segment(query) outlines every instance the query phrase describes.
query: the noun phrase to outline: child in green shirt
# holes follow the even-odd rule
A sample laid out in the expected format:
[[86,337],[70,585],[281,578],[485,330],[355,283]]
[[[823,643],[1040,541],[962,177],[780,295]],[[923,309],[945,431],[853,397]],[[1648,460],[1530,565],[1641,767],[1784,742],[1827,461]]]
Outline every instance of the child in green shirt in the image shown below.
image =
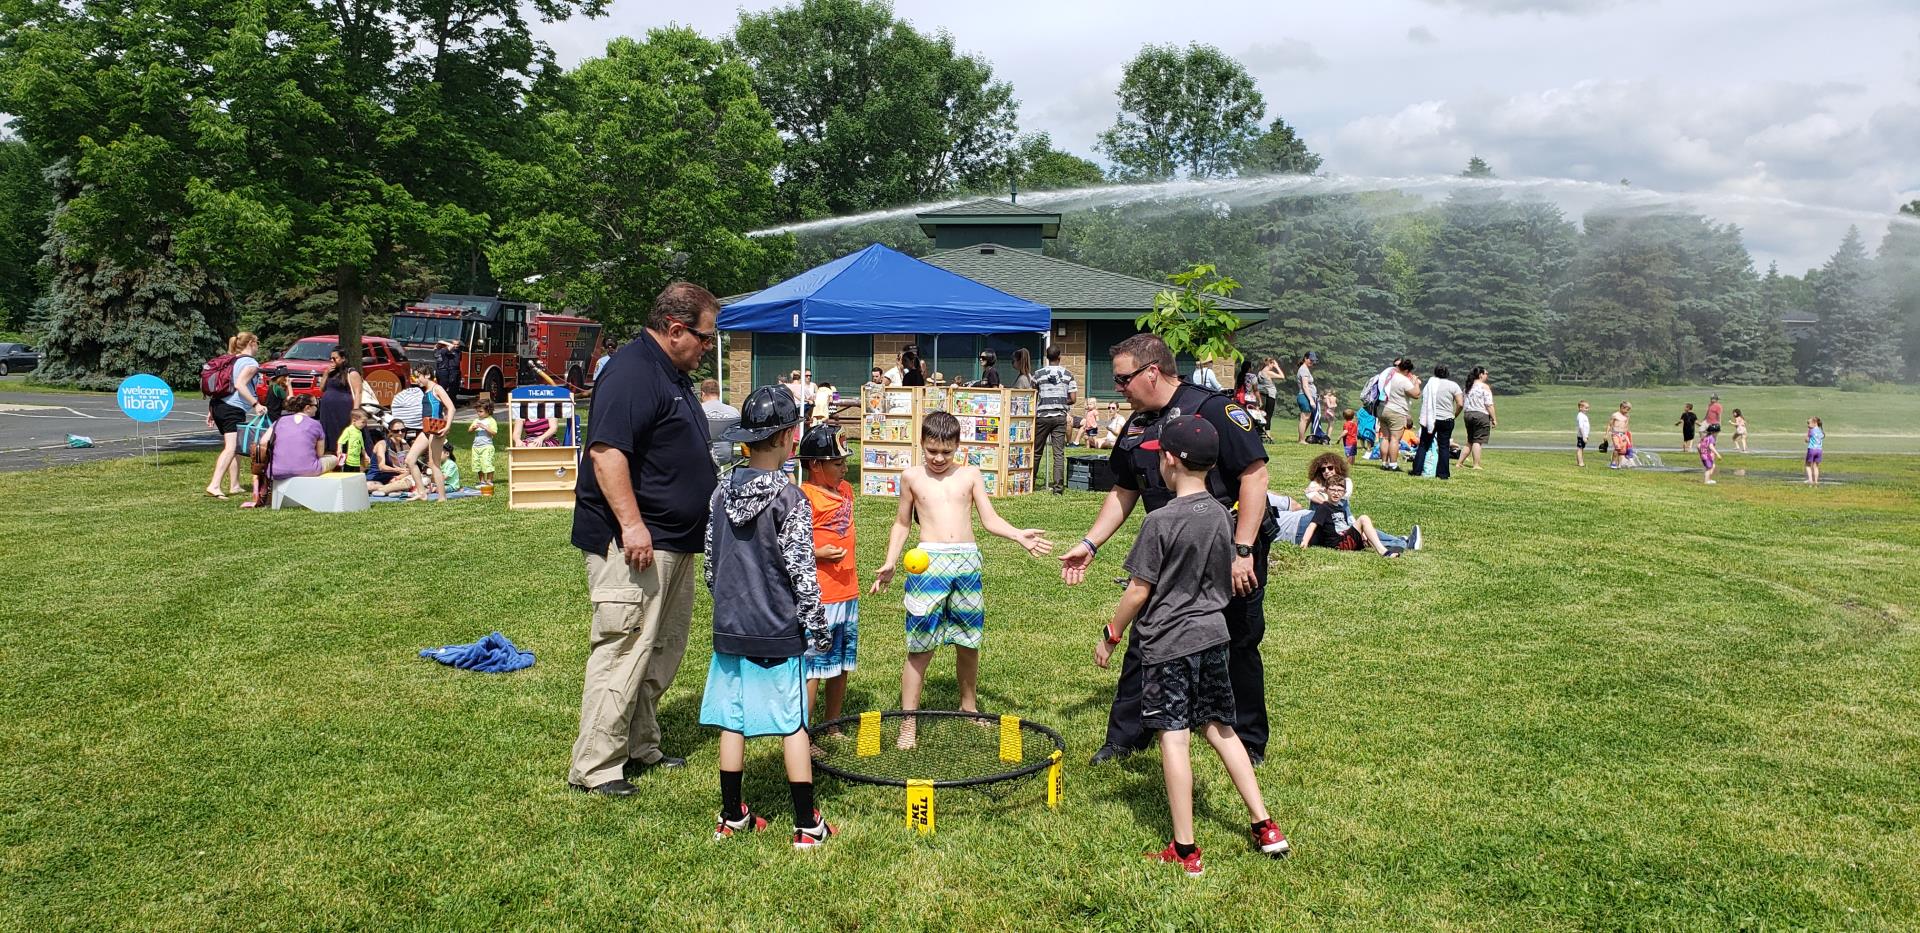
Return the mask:
[[347,470],[364,472],[367,468],[364,433],[366,415],[363,410],[357,408],[351,411],[349,425],[344,428],[336,440],[336,453],[341,470]]

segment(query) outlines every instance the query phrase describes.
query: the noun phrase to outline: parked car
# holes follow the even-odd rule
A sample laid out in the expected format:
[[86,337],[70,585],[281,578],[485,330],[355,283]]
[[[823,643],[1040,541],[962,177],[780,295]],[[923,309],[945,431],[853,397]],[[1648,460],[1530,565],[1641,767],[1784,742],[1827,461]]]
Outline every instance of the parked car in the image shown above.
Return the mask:
[[[296,341],[284,354],[261,367],[263,377],[277,376],[282,370],[288,373],[291,393],[318,398],[322,395],[330,354],[340,344],[337,335],[316,335]],[[369,335],[362,338],[362,377],[373,390],[380,406],[390,406],[392,397],[408,384],[410,372],[404,349],[391,338]]]
[[18,343],[0,343],[0,377],[17,372],[28,372],[37,368],[41,361],[41,354],[26,345]]

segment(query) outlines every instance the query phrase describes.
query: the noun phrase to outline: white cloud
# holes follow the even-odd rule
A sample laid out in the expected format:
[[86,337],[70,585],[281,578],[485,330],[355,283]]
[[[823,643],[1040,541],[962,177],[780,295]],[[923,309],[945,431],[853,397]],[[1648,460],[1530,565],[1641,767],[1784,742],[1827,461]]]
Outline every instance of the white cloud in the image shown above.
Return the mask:
[[1415,25],[1407,30],[1406,37],[1409,41],[1417,45],[1435,45],[1439,40],[1432,30],[1423,25]]
[[1565,14],[1582,15],[1596,13],[1634,0],[1423,0],[1430,5],[1450,7],[1488,15],[1521,14]]
[[1321,70],[1326,68],[1328,63],[1309,42],[1293,38],[1287,38],[1275,43],[1257,43],[1246,49],[1237,59],[1253,73],[1257,74],[1288,70]]

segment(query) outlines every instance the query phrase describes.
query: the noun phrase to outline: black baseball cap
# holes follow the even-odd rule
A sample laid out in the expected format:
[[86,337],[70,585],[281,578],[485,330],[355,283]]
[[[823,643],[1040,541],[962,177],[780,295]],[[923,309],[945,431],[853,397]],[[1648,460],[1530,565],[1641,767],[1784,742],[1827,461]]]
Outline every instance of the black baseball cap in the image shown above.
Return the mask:
[[1186,415],[1171,419],[1161,426],[1157,438],[1146,441],[1140,445],[1141,449],[1156,451],[1165,450],[1191,468],[1198,469],[1214,466],[1219,456],[1219,433],[1212,424],[1199,416]]
[[743,406],[741,422],[721,434],[720,440],[727,442],[755,443],[772,436],[782,430],[791,428],[800,423],[803,417],[797,400],[789,389],[778,386],[763,386],[754,391]]

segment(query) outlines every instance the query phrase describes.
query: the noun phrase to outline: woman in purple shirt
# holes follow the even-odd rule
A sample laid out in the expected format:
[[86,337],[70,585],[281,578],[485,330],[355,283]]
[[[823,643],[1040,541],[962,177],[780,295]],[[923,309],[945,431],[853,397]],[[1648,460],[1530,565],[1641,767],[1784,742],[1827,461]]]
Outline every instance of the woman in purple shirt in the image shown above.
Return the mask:
[[295,394],[287,400],[284,414],[269,431],[268,438],[272,446],[272,456],[269,474],[274,481],[297,477],[318,476],[333,469],[335,458],[326,453],[327,445],[323,425],[312,413],[313,398]]

